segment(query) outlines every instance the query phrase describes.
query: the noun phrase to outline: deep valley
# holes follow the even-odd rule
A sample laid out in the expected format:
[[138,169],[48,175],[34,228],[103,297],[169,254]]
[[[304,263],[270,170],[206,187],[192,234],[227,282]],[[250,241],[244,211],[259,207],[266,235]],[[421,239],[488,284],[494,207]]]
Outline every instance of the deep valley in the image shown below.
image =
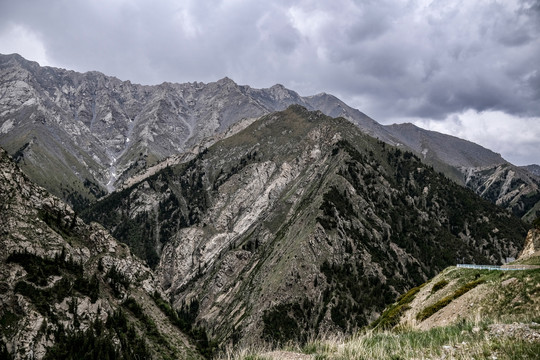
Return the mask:
[[[434,331],[444,325],[449,332],[462,331],[487,334],[494,320],[538,322],[538,270],[533,268],[510,273],[456,269],[458,263],[500,265],[519,257],[518,263],[536,267],[539,247],[536,232],[540,210],[540,179],[532,167],[516,167],[491,150],[461,139],[420,129],[411,124],[383,126],[330,94],[302,97],[280,85],[261,90],[239,85],[227,78],[211,83],[137,85],[95,72],[82,73],[40,66],[17,55],[0,55],[0,272],[0,358],[12,359],[116,358],[193,359],[226,357],[261,359],[271,350],[289,345],[320,359],[371,357],[365,354],[347,357],[324,339],[352,339],[362,344],[346,343],[338,348],[366,347],[366,343],[408,331]],[[440,351],[428,354],[413,350],[402,358],[442,356]],[[380,353],[382,359],[400,355],[398,350]],[[459,310],[444,314],[450,302]],[[459,300],[476,298],[458,309]],[[499,298],[495,295],[500,287],[506,289]]]

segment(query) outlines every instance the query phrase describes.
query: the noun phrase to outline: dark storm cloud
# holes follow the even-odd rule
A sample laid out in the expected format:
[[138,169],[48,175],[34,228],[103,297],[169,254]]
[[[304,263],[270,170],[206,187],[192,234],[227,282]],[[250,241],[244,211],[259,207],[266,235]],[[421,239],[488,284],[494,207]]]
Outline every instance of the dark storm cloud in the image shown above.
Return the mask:
[[[353,71],[358,80],[357,93],[365,95],[373,112],[382,117],[394,117],[400,113],[404,116],[417,116],[444,119],[448,114],[468,109],[483,110],[502,110],[518,116],[537,116],[540,112],[540,103],[534,104],[536,91],[531,82],[522,81],[538,71],[540,62],[538,29],[534,26],[528,13],[504,8],[495,2],[481,6],[474,2],[453,2],[456,6],[437,8],[439,4],[448,2],[435,2],[418,14],[418,18],[413,21],[411,12],[396,16],[393,23],[393,28],[375,42],[363,42],[355,50],[347,49],[341,52],[354,62]],[[387,90],[386,97],[381,97],[380,89]]]
[[105,1],[20,0],[0,2],[0,39],[8,39],[13,33],[43,51],[48,63],[80,71],[96,70],[135,82],[153,84],[162,82],[211,81],[227,76],[239,83],[263,88],[279,82],[305,96],[324,91],[334,94],[383,123],[413,118],[446,121],[453,115],[471,110],[476,112],[497,111],[516,117],[538,119],[540,112],[540,2],[536,0],[454,0],[450,1],[404,0],[354,1],[278,0],[264,2],[252,0],[175,1],[111,0]]

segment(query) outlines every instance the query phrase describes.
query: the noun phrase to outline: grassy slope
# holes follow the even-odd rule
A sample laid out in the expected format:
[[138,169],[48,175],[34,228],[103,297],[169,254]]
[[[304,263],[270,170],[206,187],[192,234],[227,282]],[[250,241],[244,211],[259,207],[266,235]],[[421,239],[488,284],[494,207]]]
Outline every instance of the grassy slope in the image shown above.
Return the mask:
[[11,154],[23,172],[35,183],[45,188],[52,194],[59,197],[71,205],[76,211],[80,211],[101,196],[105,195],[105,189],[100,185],[95,177],[81,162],[82,161],[91,169],[97,173],[103,172],[101,166],[81,149],[77,149],[78,155],[71,153],[67,145],[51,136],[45,128],[36,130],[29,130],[25,132],[21,130],[19,136],[13,136],[7,140],[2,140],[4,149]]
[[[370,327],[348,338],[317,339],[301,347],[292,345],[286,350],[297,351],[312,355],[314,359],[406,359],[437,358],[472,359],[537,359],[540,349],[540,269],[520,271],[494,271],[463,269],[450,267],[420,287],[414,288],[405,294],[394,304]],[[224,356],[234,359],[262,359],[269,358],[259,354],[267,352],[254,349],[240,349],[233,353]],[[416,317],[429,307],[457,294],[459,295],[423,321]],[[450,309],[460,312],[454,317],[442,313]],[[540,257],[529,259],[528,264],[540,264]],[[442,326],[441,318],[451,319]],[[432,321],[438,315],[440,321]],[[392,319],[396,314],[398,318]],[[469,287],[468,291],[462,290]]]

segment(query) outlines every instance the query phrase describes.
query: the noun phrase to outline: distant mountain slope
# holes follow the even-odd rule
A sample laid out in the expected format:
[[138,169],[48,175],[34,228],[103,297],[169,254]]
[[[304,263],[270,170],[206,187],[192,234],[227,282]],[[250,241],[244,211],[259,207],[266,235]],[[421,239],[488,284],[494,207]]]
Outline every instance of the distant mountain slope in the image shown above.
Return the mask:
[[[301,98],[298,94],[279,85],[266,89],[253,89],[248,86],[239,86],[227,77],[215,83],[162,84],[155,86],[143,86],[121,81],[97,72],[81,73],[48,67],[42,67],[17,55],[0,55],[0,121],[0,142],[16,159],[31,178],[76,205],[84,206],[85,201],[94,199],[113,189],[123,173],[146,167],[171,155],[178,154],[198,144],[204,139],[224,131],[232,125],[245,118],[255,118],[273,111],[285,109],[288,105],[299,103],[311,108],[308,99]],[[356,115],[363,119],[368,118],[355,110]]]
[[187,162],[167,167],[132,186],[101,199],[84,216],[101,222],[155,268],[164,289],[178,308],[196,304],[198,319],[218,341],[303,340],[319,332],[351,332],[368,323],[405,288],[421,283],[458,259],[471,262],[498,263],[507,256],[515,256],[522,246],[526,230],[521,221],[426,166],[415,156],[369,136],[345,119],[336,119],[292,105],[287,110],[265,116],[238,133],[216,143]]
[[536,176],[531,176],[529,172],[513,165],[506,163],[498,166],[474,168],[463,168],[461,169],[466,176],[465,181],[466,186],[472,189],[478,194],[502,207],[510,210],[516,215],[529,222],[540,216],[540,181]]
[[474,168],[504,164],[508,163],[500,155],[475,143],[455,137],[432,131],[422,129],[410,123],[387,125],[386,130],[399,139],[400,143],[406,146],[419,154],[422,154],[423,159],[430,161],[439,161],[457,168],[463,167]]
[[86,225],[65,203],[29,181],[16,166],[4,150],[0,148],[0,250],[0,359],[115,358],[121,359],[144,358],[161,359],[165,356],[173,358],[200,359],[194,341],[176,326],[159,307],[164,308],[167,303],[160,299],[160,287],[150,269],[140,260],[132,256],[127,246],[118,242],[99,224]]
[[481,196],[504,208],[508,209],[518,216],[530,222],[540,215],[540,179],[534,175],[534,167],[526,168],[518,167],[509,163],[498,154],[479,145],[459,138],[419,128],[411,124],[396,124],[384,127],[402,144],[416,153],[428,164],[433,165],[437,170],[442,171],[456,181],[470,188]]
[[[16,55],[1,55],[0,60],[0,78],[1,90],[4,95],[0,101],[3,122],[0,134],[0,141],[35,180],[46,185],[58,195],[68,198],[64,193],[81,193],[83,197],[92,199],[113,188],[118,177],[129,168],[141,167],[182,151],[244,117],[257,117],[268,112],[264,107],[241,92],[239,87],[228,79],[207,85],[201,83],[185,84],[163,84],[156,86],[144,86],[132,84],[95,72],[82,74],[55,68],[41,67]],[[96,188],[96,195],[89,190],[84,191],[84,183]],[[63,178],[47,177],[48,172],[62,174]]]
[[524,166],[520,167],[528,171],[532,174],[538,177],[540,177],[540,165],[532,164],[533,165]]
[[[499,155],[472,143],[445,135],[423,130],[409,124],[388,126],[383,126],[359,111],[350,107],[334,96],[325,93],[303,97],[279,84],[266,89],[256,89],[238,85],[229,78],[206,84],[197,82],[182,84],[165,83],[154,86],[141,86],[96,72],[81,73],[50,67],[42,67],[17,55],[0,55],[0,143],[14,158],[31,179],[70,203],[79,211],[89,203],[119,187],[127,179],[166,158],[200,148],[201,143],[208,145],[235,124],[273,112],[283,110],[292,104],[299,104],[310,110],[319,110],[332,117],[341,116],[355,124],[367,134],[393,145],[399,143],[418,154],[437,169],[456,181],[465,184],[462,167],[471,168],[496,167],[506,162]],[[536,205],[526,201],[516,201],[528,206],[519,211],[525,215]],[[518,173],[521,182],[530,183],[527,173]],[[518,198],[536,196],[538,192],[519,194]],[[492,200],[502,204],[515,202],[498,199]],[[501,189],[493,189],[505,196]]]
[[320,110],[326,115],[332,117],[342,117],[357,125],[362,131],[375,138],[394,145],[396,142],[396,138],[392,136],[385,127],[358,110],[349,106],[335,96],[323,93],[303,98],[309,103],[308,109],[313,110]]

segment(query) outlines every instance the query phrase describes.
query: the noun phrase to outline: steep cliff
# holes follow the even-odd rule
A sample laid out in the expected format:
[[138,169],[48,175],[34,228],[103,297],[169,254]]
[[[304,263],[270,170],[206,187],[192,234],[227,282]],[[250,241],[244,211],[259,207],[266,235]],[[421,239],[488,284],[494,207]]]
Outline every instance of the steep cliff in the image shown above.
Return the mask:
[[500,165],[475,168],[460,168],[465,176],[465,184],[482,197],[496,204],[513,212],[516,216],[520,217],[526,221],[531,222],[540,215],[540,182],[535,176],[531,176],[528,171],[510,164],[506,163]]
[[536,256],[536,257],[540,257],[540,228],[537,227],[528,231],[524,246],[522,250],[519,255],[519,260],[522,260]]
[[345,119],[328,117],[319,112],[311,112],[299,106],[291,106],[286,110],[263,117],[236,134],[216,143],[186,163],[170,166],[119,192],[111,194],[91,208],[84,216],[101,222],[155,268],[163,289],[179,309],[195,304],[198,311],[197,319],[218,341],[302,340],[320,331],[351,332],[370,322],[404,289],[421,283],[455,261],[499,263],[507,256],[515,256],[521,248],[526,229],[518,219],[424,165],[417,157],[369,136]]
[[[137,175],[170,156],[179,156],[186,152],[194,153],[218,140],[230,127],[285,108],[292,104],[299,104],[311,110],[319,110],[332,117],[343,117],[355,124],[364,132],[391,145],[398,145],[407,151],[412,150],[425,162],[461,184],[478,188],[477,183],[485,183],[492,174],[484,176],[486,167],[509,166],[499,155],[476,144],[446,135],[424,130],[410,124],[383,126],[356,109],[352,108],[336,97],[325,93],[304,97],[280,85],[259,89],[239,85],[227,78],[211,83],[162,84],[154,86],[141,86],[96,72],[81,73],[50,67],[42,67],[17,55],[0,55],[0,146],[4,147],[32,180],[80,210],[96,199],[122,186],[133,175]],[[530,220],[538,210],[538,179],[531,180],[529,171],[513,171],[517,174],[510,194],[505,193],[504,181],[491,182],[487,197]],[[478,180],[465,181],[472,172]],[[523,188],[520,183],[537,184]],[[485,190],[477,189],[478,194],[484,194]],[[488,197],[493,192],[501,195]]]
[[87,356],[99,358],[162,358],[166,357],[201,358],[192,339],[179,329],[162,309],[168,306],[162,299],[159,283],[145,263],[133,256],[126,245],[117,242],[104,228],[97,224],[86,225],[65,203],[29,181],[20,171],[4,150],[0,148],[0,338],[0,358],[27,359],[83,358]]

